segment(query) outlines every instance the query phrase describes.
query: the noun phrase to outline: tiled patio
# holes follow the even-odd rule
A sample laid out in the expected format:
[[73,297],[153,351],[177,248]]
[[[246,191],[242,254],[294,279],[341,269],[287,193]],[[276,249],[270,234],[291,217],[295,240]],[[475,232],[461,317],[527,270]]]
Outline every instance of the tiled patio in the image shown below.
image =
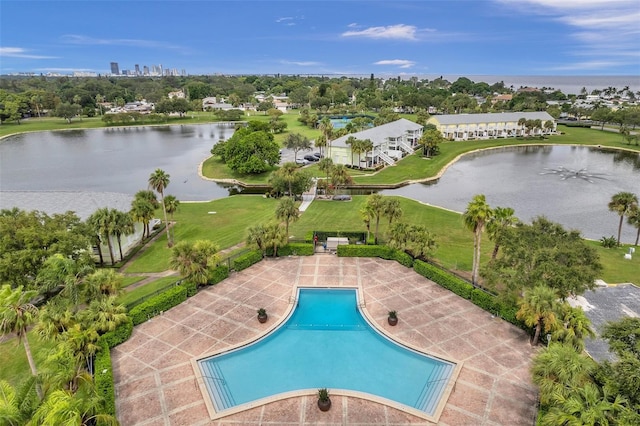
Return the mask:
[[[118,419],[122,425],[356,425],[381,425],[434,424],[389,406],[358,398],[333,395],[331,411],[321,412],[317,409],[315,396],[301,396],[273,402],[216,420],[211,420],[193,371],[191,360],[257,337],[282,319],[287,311],[293,286],[317,287],[362,287],[367,309],[380,328],[399,339],[430,353],[463,362],[463,367],[437,424],[446,425],[533,425],[536,413],[536,392],[528,375],[533,351],[524,332],[499,319],[395,262],[371,258],[339,258],[333,255],[316,255],[311,257],[296,257],[263,261],[200,293],[162,315],[136,327],[131,338],[112,350]],[[386,319],[388,310],[397,310],[400,321],[396,327],[387,326]],[[266,307],[270,321],[261,325],[256,319],[256,309]]]

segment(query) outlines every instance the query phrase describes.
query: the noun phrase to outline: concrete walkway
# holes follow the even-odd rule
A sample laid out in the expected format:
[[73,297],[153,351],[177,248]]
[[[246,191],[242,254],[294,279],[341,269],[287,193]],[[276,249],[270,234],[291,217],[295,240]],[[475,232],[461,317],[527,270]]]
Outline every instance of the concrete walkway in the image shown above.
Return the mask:
[[[537,393],[531,382],[529,370],[535,350],[530,347],[526,333],[453,294],[396,262],[370,258],[341,258],[330,254],[265,260],[199,293],[182,304],[136,327],[130,339],[112,350],[118,421],[124,425],[327,425],[431,425],[435,424],[392,407],[356,397],[334,396],[331,410],[324,413],[317,410],[315,396],[299,396],[273,402],[216,420],[211,420],[190,361],[258,337],[275,324],[283,320],[288,308],[293,287],[361,287],[367,309],[377,326],[396,338],[432,354],[461,361],[463,366],[437,424],[448,425],[533,425],[535,420]],[[387,326],[386,319],[388,310],[397,310],[400,321],[396,327]],[[261,325],[256,318],[256,310],[264,306],[269,314],[269,322]]]

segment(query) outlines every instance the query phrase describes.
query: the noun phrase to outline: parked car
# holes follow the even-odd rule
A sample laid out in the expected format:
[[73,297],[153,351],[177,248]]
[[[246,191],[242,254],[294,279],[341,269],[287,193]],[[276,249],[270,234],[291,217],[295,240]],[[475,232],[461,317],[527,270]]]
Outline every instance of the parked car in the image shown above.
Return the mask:
[[305,159],[295,159],[295,163],[299,165],[305,165],[309,164],[309,161]]
[[304,159],[310,162],[315,162],[319,161],[319,158],[313,155],[306,155],[305,154]]
[[339,195],[334,195],[332,199],[335,201],[349,201],[351,200],[351,196],[350,195],[342,194],[337,194]]
[[312,154],[312,155],[318,158],[319,159],[320,159],[324,157],[321,153],[317,152],[315,153]]

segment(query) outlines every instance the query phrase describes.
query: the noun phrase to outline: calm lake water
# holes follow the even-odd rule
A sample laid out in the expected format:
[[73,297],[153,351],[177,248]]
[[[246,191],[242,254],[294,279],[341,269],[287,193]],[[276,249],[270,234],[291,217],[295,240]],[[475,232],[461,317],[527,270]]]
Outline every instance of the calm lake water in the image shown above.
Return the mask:
[[[386,195],[401,195],[430,204],[462,212],[474,195],[484,193],[490,206],[514,207],[517,218],[529,222],[534,218],[542,215],[571,229],[579,229],[586,238],[599,239],[603,236],[617,235],[619,216],[609,211],[607,205],[612,195],[623,190],[640,195],[640,154],[631,152],[607,151],[595,148],[563,146],[531,146],[493,149],[466,155],[448,169],[436,184],[413,184],[398,189],[381,191]],[[635,242],[636,229],[625,223],[623,227],[623,241]]]
[[[495,149],[467,155],[448,169],[436,185],[417,184],[381,192],[388,195],[401,195],[430,204],[462,212],[475,194],[485,194],[491,206],[513,207],[521,220],[529,221],[536,216],[543,215],[570,228],[581,230],[584,236],[595,239],[617,234],[618,216],[606,209],[611,196],[619,191],[629,191],[640,195],[640,154],[599,150],[595,148],[560,146],[537,146]],[[15,136],[0,141],[0,190],[61,190],[133,193],[146,188],[149,175],[158,167],[170,174],[171,181],[166,191],[181,200],[200,201],[222,198],[229,195],[229,187],[200,179],[197,173],[198,164],[209,156],[211,147],[221,138],[227,139],[233,134],[234,128],[211,124],[199,125],[113,129],[104,129],[33,133]],[[635,241],[635,230],[625,223],[623,241]]]

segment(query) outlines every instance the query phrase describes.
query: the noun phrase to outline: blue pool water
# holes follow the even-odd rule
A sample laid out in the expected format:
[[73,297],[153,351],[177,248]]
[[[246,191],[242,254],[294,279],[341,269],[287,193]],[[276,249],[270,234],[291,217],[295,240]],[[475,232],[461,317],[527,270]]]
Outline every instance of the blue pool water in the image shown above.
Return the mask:
[[352,289],[300,289],[297,307],[283,325],[264,338],[248,346],[198,361],[216,412],[277,394],[295,390],[324,388],[352,390],[372,394],[398,402],[432,415],[452,374],[455,364],[432,358],[394,343],[373,329],[360,313],[357,303],[356,291]]

